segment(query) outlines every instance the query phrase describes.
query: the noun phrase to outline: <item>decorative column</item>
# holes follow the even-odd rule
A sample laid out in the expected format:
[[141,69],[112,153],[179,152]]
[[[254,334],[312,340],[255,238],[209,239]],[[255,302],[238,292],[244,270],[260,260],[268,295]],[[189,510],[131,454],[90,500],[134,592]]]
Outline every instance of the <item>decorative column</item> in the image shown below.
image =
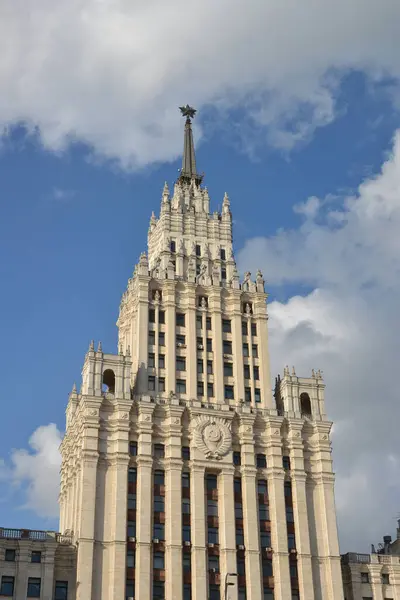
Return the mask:
[[377,564],[370,564],[369,567],[370,582],[372,591],[373,599],[376,600],[384,600],[382,586],[381,575],[382,567],[379,563]]
[[205,526],[206,522],[205,505],[205,486],[204,482],[205,472],[205,467],[193,463],[191,470],[191,527],[192,549],[192,600],[206,600],[207,596],[206,554],[206,549]]
[[[52,542],[51,547],[48,542],[46,545],[44,560],[44,564],[42,566],[42,570],[41,574],[42,578],[41,597],[45,599],[53,597],[54,584],[54,580],[55,556],[57,544]],[[23,594],[24,595],[20,597],[24,599],[26,598],[26,587]]]
[[262,600],[261,588],[260,551],[260,541],[258,511],[257,496],[257,473],[254,460],[254,444],[253,427],[255,418],[254,414],[250,414],[250,409],[242,408],[242,411],[249,411],[240,415],[240,428],[239,432],[240,436],[242,465],[241,469],[242,483],[243,522],[244,528],[245,554],[246,588],[247,596],[248,600]]
[[209,299],[209,308],[212,318],[213,358],[214,356],[214,387],[215,401],[218,403],[225,404],[224,393],[223,362],[222,326],[220,289],[213,286]]
[[240,291],[235,299],[235,307],[232,316],[232,337],[233,349],[234,363],[233,367],[234,371],[235,391],[235,398],[236,402],[243,400],[245,396],[244,387],[243,356],[242,320],[240,297]]
[[299,585],[300,597],[309,600],[314,600],[314,591],[310,543],[310,534],[308,518],[308,513],[306,489],[306,482],[307,476],[305,472],[304,465],[302,433],[303,420],[296,421],[290,420],[289,425],[288,438],[290,453],[291,477],[292,488],[293,508],[294,515]]
[[[234,495],[234,468],[224,466],[218,478],[218,496],[219,518],[220,551],[221,569],[221,596],[227,572],[228,573],[235,573],[237,569],[236,552],[236,535],[235,518]],[[237,581],[230,589],[229,596],[230,600],[237,600]]]
[[184,410],[178,406],[169,406],[167,416],[168,432],[165,463],[165,477],[166,493],[165,504],[166,524],[165,528],[166,536],[166,582],[165,586],[166,594],[166,600],[182,600],[183,585],[182,564],[182,470],[181,447],[181,417]]
[[291,586],[288,555],[288,545],[286,519],[286,510],[284,492],[284,473],[282,465],[281,436],[280,428],[282,424],[282,419],[269,417],[266,422],[267,438],[267,462],[268,488],[270,507],[271,531],[271,537],[273,553],[273,569],[275,589],[274,590],[274,596],[275,600],[286,600],[291,597]]
[[[186,338],[187,354],[186,352],[187,384],[187,393],[189,398],[197,398],[197,348],[196,325],[196,301],[195,286],[192,284],[187,284],[187,296],[188,302],[186,316],[186,329],[187,333]],[[206,394],[206,390],[204,390],[205,396]]]
[[[264,408],[275,408],[275,406],[272,395],[272,388],[270,376],[270,362],[268,344],[268,318],[266,304],[266,294],[262,293],[258,293],[255,298],[254,307],[254,311],[256,319],[257,329],[257,339],[259,359],[260,384],[261,394],[261,406]],[[250,345],[249,351],[252,355],[252,349]]]

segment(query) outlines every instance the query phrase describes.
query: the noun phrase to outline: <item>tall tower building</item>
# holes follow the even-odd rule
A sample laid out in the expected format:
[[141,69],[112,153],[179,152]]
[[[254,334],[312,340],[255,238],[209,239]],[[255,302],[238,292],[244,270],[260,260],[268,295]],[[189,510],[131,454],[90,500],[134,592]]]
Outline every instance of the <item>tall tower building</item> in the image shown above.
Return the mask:
[[77,600],[226,600],[343,600],[343,596],[335,510],[330,437],[331,424],[325,416],[323,380],[319,371],[304,379],[286,369],[272,391],[269,366],[267,296],[261,271],[239,277],[232,245],[232,218],[229,197],[225,194],[221,212],[210,212],[210,197],[197,171],[191,122],[196,111],[187,105],[180,110],[186,119],[182,168],[171,192],[165,183],[158,217],[152,214],[148,232],[148,253],[142,253],[122,297],[118,321],[119,354],[108,354],[91,343],[84,362],[80,393],[74,388],[68,400],[66,434],[62,444],[60,531],[72,536],[77,545]]

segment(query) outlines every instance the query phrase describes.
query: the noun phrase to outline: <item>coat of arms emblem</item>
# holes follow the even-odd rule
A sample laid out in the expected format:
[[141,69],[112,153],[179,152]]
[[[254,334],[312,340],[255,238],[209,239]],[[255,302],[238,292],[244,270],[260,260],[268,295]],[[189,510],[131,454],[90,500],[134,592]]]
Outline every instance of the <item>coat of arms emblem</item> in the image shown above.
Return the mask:
[[196,420],[196,424],[194,428],[194,439],[198,448],[205,454],[206,458],[220,460],[230,450],[232,438],[230,428],[230,423],[224,419],[218,417],[212,418],[205,416],[199,416]]

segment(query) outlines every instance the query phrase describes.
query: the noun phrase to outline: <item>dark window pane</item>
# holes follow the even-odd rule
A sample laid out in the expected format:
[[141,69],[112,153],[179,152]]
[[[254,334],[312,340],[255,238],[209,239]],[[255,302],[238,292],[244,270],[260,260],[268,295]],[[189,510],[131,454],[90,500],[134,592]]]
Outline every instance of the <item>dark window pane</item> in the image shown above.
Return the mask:
[[55,595],[54,600],[68,600],[68,582],[66,581],[56,581],[55,588]]
[[184,446],[182,446],[182,459],[185,460],[190,460],[190,447]]
[[155,391],[155,376],[149,376],[148,379],[148,390],[151,391]]
[[128,550],[127,553],[127,567],[130,568],[135,568],[135,550]]
[[161,346],[165,346],[165,333],[163,332],[159,332],[159,345]]
[[221,248],[220,251],[220,256],[221,260],[226,260],[226,250]]
[[262,548],[267,548],[271,547],[271,536],[269,532],[261,532],[260,535],[260,543]]
[[244,321],[242,323],[242,335],[247,336],[248,334],[248,328],[247,323],[248,322]]
[[164,553],[162,552],[155,552],[153,556],[153,568],[156,569],[164,569],[165,564],[164,557]]
[[283,456],[282,459],[283,464],[283,468],[286,470],[290,470],[290,457],[288,456]]
[[232,342],[230,341],[224,340],[223,343],[223,353],[226,354],[232,354]]
[[185,514],[190,514],[190,499],[186,498],[183,498],[182,501],[182,513]]
[[242,519],[243,517],[243,507],[241,503],[235,502],[235,518],[238,519]]
[[243,530],[239,529],[236,529],[236,545],[244,545],[244,534]]
[[136,468],[129,468],[128,475],[128,479],[129,483],[133,483],[137,481],[137,472]]
[[227,319],[223,319],[222,322],[222,329],[224,333],[231,333],[231,320]]
[[252,347],[252,356],[256,358],[258,357],[258,346],[255,344],[253,344]]
[[185,327],[185,314],[183,313],[177,313],[176,316],[176,326]]
[[207,502],[207,516],[218,516],[218,505],[217,501],[209,500]]
[[207,344],[206,348],[207,352],[212,352],[212,339],[208,338],[207,337],[206,344]]
[[224,376],[229,377],[233,376],[233,363],[229,363],[225,362],[224,365]]
[[203,360],[198,360],[197,363],[197,373],[199,374],[203,374],[204,370],[204,364]]
[[250,379],[250,366],[248,365],[244,365],[244,378],[246,379]]
[[295,538],[295,534],[293,533],[289,533],[288,536],[288,550],[295,549],[296,545]]
[[217,489],[217,476],[215,475],[207,475],[206,480],[206,484],[207,490],[210,490]]
[[237,451],[233,452],[233,461],[234,465],[240,465],[241,463],[241,455],[240,451]]
[[251,333],[253,337],[257,336],[257,327],[255,323],[252,323],[251,326]]
[[165,504],[164,497],[162,496],[154,496],[154,512],[164,512],[165,510]]
[[207,363],[207,374],[213,374],[213,364],[211,360],[208,360]]
[[233,386],[229,385],[225,385],[225,399],[234,399],[234,390]]
[[245,401],[247,402],[251,402],[251,388],[249,387],[245,387]]
[[13,596],[14,592],[14,577],[10,576],[6,576],[2,575],[1,582],[0,595],[5,596]]
[[182,487],[187,488],[191,487],[190,486],[190,474],[188,473],[182,473]]
[[165,324],[165,311],[159,310],[159,323],[161,324]]
[[253,376],[255,380],[259,380],[259,368],[258,366],[254,366],[253,369]]
[[153,345],[155,345],[155,332],[153,331],[149,331],[148,341],[150,346]]
[[261,402],[261,393],[260,389],[256,388],[254,391],[255,401],[257,403]]
[[154,309],[150,309],[149,312],[149,322],[154,323],[155,323],[155,311]]
[[289,481],[285,481],[284,484],[284,493],[285,497],[289,497],[292,495],[292,491],[291,482]]
[[214,388],[212,383],[209,383],[207,386],[207,393],[208,397],[214,397]]
[[201,256],[201,246],[197,244],[196,247],[196,256]]
[[268,521],[270,520],[269,513],[269,506],[264,504],[260,504],[259,507],[259,517],[260,521]]
[[177,334],[176,337],[176,341],[177,345],[185,345],[186,341],[185,335],[179,334]]
[[218,529],[209,527],[208,530],[208,543],[218,544],[219,542],[219,540]]
[[190,526],[186,525],[185,524],[182,528],[182,537],[184,542],[190,542],[191,540],[191,533]]
[[220,595],[220,587],[217,585],[210,585],[209,588],[209,600],[220,600],[221,596]]
[[154,456],[157,458],[164,458],[165,454],[165,451],[164,444],[154,444]]
[[243,343],[243,356],[245,357],[249,357],[249,346],[246,342],[244,345]]
[[161,369],[165,368],[165,356],[164,354],[160,354],[159,356],[158,363],[159,368]]
[[197,385],[197,395],[201,397],[204,396],[204,383],[202,382],[198,382]]
[[234,492],[238,494],[241,494],[241,479],[239,478],[235,478],[234,481]]
[[12,562],[14,562],[16,557],[16,553],[15,549],[6,549],[5,552],[5,561]]
[[135,538],[136,536],[136,522],[134,521],[128,521],[127,526],[127,533],[128,537],[132,537]]
[[227,273],[226,268],[222,267],[221,270],[221,278],[224,282],[225,281],[227,277]]
[[131,441],[129,444],[129,452],[131,456],[137,456],[137,452],[138,446],[136,441]]
[[27,597],[30,598],[40,598],[41,584],[41,579],[39,578],[34,578],[30,577],[29,579],[28,577]]
[[258,480],[258,493],[261,494],[267,494],[268,492],[267,482],[264,480]]
[[154,484],[157,485],[164,485],[165,481],[165,478],[164,471],[160,470],[156,470],[154,473]]
[[176,384],[176,392],[179,393],[186,393],[186,382],[185,380],[177,379]]
[[290,563],[290,574],[291,578],[297,578],[298,576],[297,565],[294,563]]
[[165,598],[165,589],[164,582],[153,582],[153,600],[164,600]]
[[206,317],[206,330],[209,331],[212,329],[211,321],[211,317]]
[[179,371],[186,371],[186,358],[184,357],[177,357],[176,360],[176,370]]
[[202,329],[203,325],[203,322],[202,315],[197,315],[196,318],[196,323],[198,328],[201,329]]
[[159,378],[158,381],[158,391],[161,392],[165,391],[165,378]]
[[209,571],[213,571],[218,573],[220,569],[219,560],[219,556],[208,555],[208,569]]
[[257,454],[257,467],[260,468],[265,468],[267,467],[266,456],[265,454]]
[[273,575],[273,573],[272,560],[269,560],[263,559],[262,563],[263,577],[272,577]]
[[191,585],[189,584],[184,584],[183,589],[183,600],[192,600],[191,587]]
[[153,538],[161,540],[164,540],[165,538],[165,529],[164,524],[155,523],[154,525],[153,534]]
[[31,556],[31,562],[34,563],[40,563],[41,561],[41,552],[39,551],[32,551]]
[[133,510],[137,509],[136,508],[136,494],[128,494],[128,509]]

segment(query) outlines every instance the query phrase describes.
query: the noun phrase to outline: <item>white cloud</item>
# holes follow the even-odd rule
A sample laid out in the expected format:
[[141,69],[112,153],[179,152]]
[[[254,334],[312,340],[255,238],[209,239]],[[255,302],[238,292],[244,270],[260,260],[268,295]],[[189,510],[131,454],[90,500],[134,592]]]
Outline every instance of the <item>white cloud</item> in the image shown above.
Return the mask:
[[52,191],[51,197],[55,200],[61,202],[66,202],[70,200],[76,196],[76,191],[72,190],[55,187]]
[[11,124],[24,122],[31,131],[39,134],[44,147],[59,151],[77,139],[92,145],[99,156],[116,158],[125,166],[130,167],[173,158],[181,151],[181,134],[177,125],[177,106],[188,101],[200,108],[213,104],[219,118],[231,108],[242,107],[247,118],[247,126],[234,127],[249,149],[253,138],[259,137],[285,149],[307,138],[317,127],[330,122],[335,116],[335,92],[343,75],[353,69],[364,71],[374,82],[385,76],[392,77],[396,88],[400,73],[398,24],[400,20],[400,3],[396,0],[306,0],[299,2],[284,0],[253,0],[245,5],[239,0],[181,0],[138,2],[127,0],[71,0],[64,2],[37,0],[26,10],[26,0],[0,0],[0,84],[3,91],[0,97],[0,130],[8,131]]
[[298,229],[279,232],[275,237],[250,239],[239,254],[239,262],[243,269],[262,267],[269,286],[302,283],[316,288],[309,295],[292,297],[286,303],[272,302],[269,306],[272,372],[281,372],[283,364],[294,364],[298,374],[307,375],[313,367],[323,369],[327,385],[326,413],[337,423],[334,433],[334,462],[337,475],[337,499],[342,550],[369,550],[369,543],[379,542],[382,535],[393,532],[399,511],[399,477],[398,426],[400,414],[396,377],[399,353],[400,239],[400,131],[394,138],[392,150],[378,174],[363,182],[353,196],[341,198],[333,196],[321,201],[309,198],[298,212],[304,220]]
[[13,449],[9,463],[0,458],[0,480],[9,482],[13,486],[23,490],[24,504],[18,508],[30,509],[42,518],[57,518],[59,513],[58,504],[59,482],[59,472],[61,461],[59,447],[62,437],[54,422],[48,425],[38,427],[29,439],[30,449]]

